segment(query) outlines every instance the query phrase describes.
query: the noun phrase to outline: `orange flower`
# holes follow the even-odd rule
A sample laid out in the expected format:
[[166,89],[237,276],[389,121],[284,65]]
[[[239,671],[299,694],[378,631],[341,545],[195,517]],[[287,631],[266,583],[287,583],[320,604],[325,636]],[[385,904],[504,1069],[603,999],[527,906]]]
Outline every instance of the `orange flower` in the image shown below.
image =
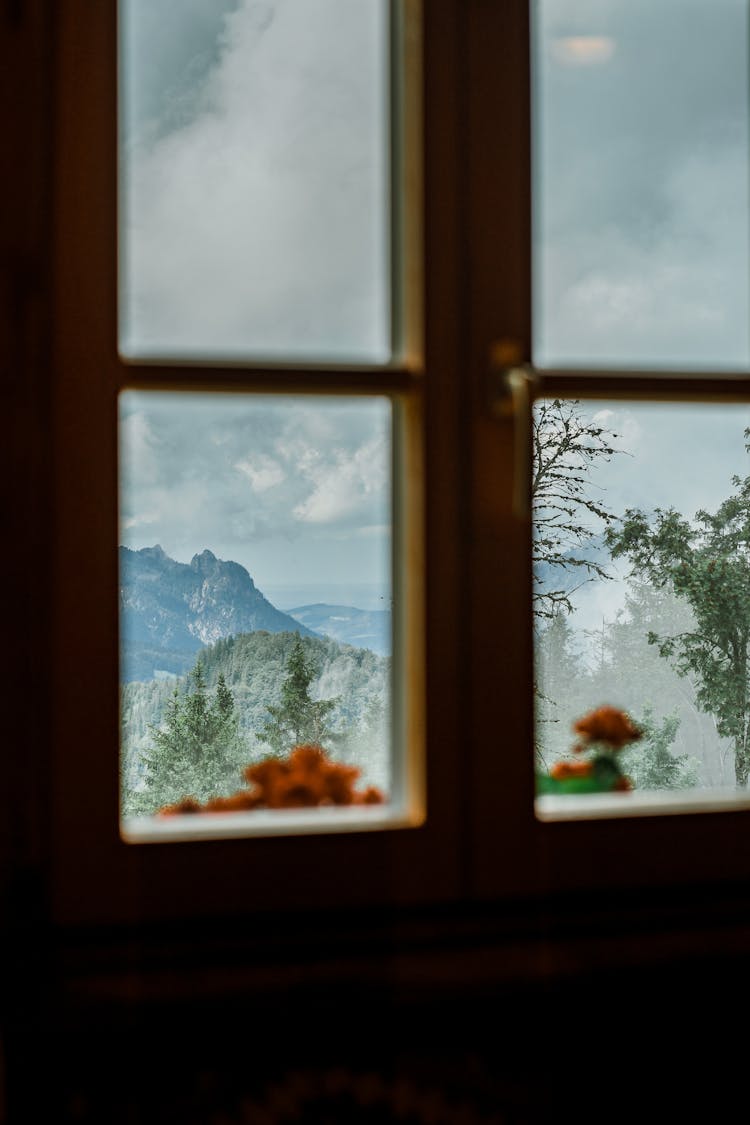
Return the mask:
[[353,796],[353,803],[358,804],[374,804],[383,803],[385,799],[383,793],[377,788],[373,786],[369,786],[363,792],[355,792]]
[[577,754],[587,749],[592,742],[602,742],[608,744],[613,750],[619,750],[625,745],[642,737],[642,733],[631,721],[628,715],[622,710],[609,706],[602,706],[584,716],[573,724],[573,729],[579,736],[580,741],[572,747]]
[[282,775],[275,775],[273,789],[263,794],[264,803],[271,807],[306,807],[324,804],[346,805],[352,803],[354,798],[353,786],[361,771],[355,767],[332,763],[320,746],[307,744],[295,747],[286,763],[287,771]]
[[272,757],[246,767],[242,774],[252,788],[238,791],[230,796],[212,798],[203,805],[191,798],[160,810],[159,815],[178,815],[182,812],[222,812],[248,810],[261,807],[272,808],[292,808],[340,805],[384,803],[385,798],[382,792],[373,785],[360,792],[353,787],[361,771],[356,767],[331,761],[321,746],[310,744],[296,746],[287,758]]
[[245,778],[256,787],[259,804],[269,807],[282,807],[283,792],[287,784],[287,780],[291,772],[290,764],[286,761],[276,758],[268,758],[254,765],[247,767],[244,772]]
[[212,798],[206,801],[202,807],[202,811],[209,812],[222,812],[245,811],[258,807],[259,798],[248,791],[240,790],[229,796]]

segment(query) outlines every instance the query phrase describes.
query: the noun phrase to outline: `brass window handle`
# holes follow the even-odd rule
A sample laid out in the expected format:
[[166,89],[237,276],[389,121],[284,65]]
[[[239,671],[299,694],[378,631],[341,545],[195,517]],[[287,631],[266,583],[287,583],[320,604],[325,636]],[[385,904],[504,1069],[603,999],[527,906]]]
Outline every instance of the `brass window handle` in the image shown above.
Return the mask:
[[524,363],[503,364],[505,348],[492,348],[490,366],[490,407],[496,417],[511,420],[513,425],[513,456],[512,509],[517,518],[527,520],[531,518],[531,448],[532,408],[537,377],[532,365]]

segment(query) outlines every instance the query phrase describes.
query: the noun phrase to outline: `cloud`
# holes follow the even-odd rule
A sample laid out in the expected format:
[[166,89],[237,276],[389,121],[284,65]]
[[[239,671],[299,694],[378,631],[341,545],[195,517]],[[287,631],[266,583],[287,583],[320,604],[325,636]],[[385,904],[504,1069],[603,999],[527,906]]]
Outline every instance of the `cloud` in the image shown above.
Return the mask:
[[225,16],[236,7],[238,0],[120,0],[120,41],[122,45],[123,92],[126,112],[127,144],[155,138],[182,126],[195,115],[206,77],[218,59],[218,39]]
[[121,533],[124,544],[136,548],[160,543],[168,553],[184,562],[205,547],[248,566],[255,578],[260,557],[275,582],[297,580],[315,570],[327,576],[343,566],[357,576],[384,566],[390,535],[390,407],[385,399],[291,396],[201,395],[185,393],[127,392],[121,396],[122,470]]
[[339,449],[324,459],[318,451],[312,451],[312,456],[305,458],[300,466],[302,472],[313,484],[312,492],[294,508],[293,515],[303,523],[332,524],[351,517],[366,508],[371,497],[383,494],[387,483],[388,453],[380,436],[351,451]]
[[130,532],[136,529],[150,527],[159,523],[160,516],[160,512],[147,512],[137,516],[125,517],[121,522],[123,530]]
[[236,463],[235,468],[249,478],[254,492],[261,493],[282,483],[286,478],[286,474],[281,466],[269,456],[261,455],[254,458],[249,457]]
[[589,365],[738,368],[750,362],[747,309],[750,305],[748,196],[747,9],[739,0],[729,0],[717,6],[672,0],[658,5],[632,0],[596,4],[542,3],[541,44],[555,44],[560,37],[592,36],[611,40],[617,49],[597,67],[561,65],[543,51],[537,66],[536,361],[544,366]]
[[[192,100],[192,116],[171,130],[131,142],[125,149],[123,342],[126,354],[331,356],[378,360],[387,358],[389,329],[386,70],[384,6],[376,0],[305,0],[304,4],[244,2],[225,15],[221,36],[207,45],[212,62]],[[139,80],[138,64],[131,59],[132,82]],[[175,36],[183,33],[182,21],[174,20]]]
[[540,293],[544,324],[540,346],[542,353],[563,362],[596,361],[647,366],[651,362],[674,366],[741,366],[748,358],[748,257],[745,239],[748,233],[746,154],[737,146],[708,154],[694,153],[672,169],[661,188],[669,216],[654,227],[648,238],[636,238],[625,223],[574,227],[550,236],[540,258],[545,280]]
[[123,462],[131,471],[135,468],[141,481],[145,483],[157,480],[159,472],[159,443],[146,413],[141,410],[126,414],[122,419],[120,430],[120,443]]

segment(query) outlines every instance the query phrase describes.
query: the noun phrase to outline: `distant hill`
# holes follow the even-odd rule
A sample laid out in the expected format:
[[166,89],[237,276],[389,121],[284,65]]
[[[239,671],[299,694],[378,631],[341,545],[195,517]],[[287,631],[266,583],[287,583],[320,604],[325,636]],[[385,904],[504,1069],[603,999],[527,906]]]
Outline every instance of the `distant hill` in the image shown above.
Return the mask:
[[348,606],[318,603],[298,607],[288,610],[289,615],[301,624],[319,634],[359,648],[365,648],[380,655],[390,655],[391,647],[391,612],[385,610],[367,611]]
[[269,633],[296,632],[303,636],[315,636],[314,631],[303,622],[275,608],[256,587],[248,571],[236,562],[220,560],[209,550],[196,554],[189,564],[177,562],[157,546],[136,550],[119,547],[122,662],[121,678],[124,682],[151,679],[163,672],[182,674],[193,665],[195,653],[201,648],[228,636],[262,630]]

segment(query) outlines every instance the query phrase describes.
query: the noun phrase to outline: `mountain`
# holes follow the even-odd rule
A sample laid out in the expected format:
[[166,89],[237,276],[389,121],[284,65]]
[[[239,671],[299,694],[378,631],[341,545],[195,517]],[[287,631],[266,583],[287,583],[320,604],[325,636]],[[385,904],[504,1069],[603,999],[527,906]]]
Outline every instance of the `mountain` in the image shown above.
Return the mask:
[[385,610],[368,611],[346,606],[317,603],[298,607],[288,610],[289,615],[303,625],[308,627],[316,633],[359,648],[365,648],[380,655],[390,655],[391,645],[391,613]]
[[120,601],[123,681],[152,679],[161,672],[181,674],[191,667],[197,650],[227,636],[262,630],[271,633],[296,632],[303,636],[314,636],[315,632],[304,623],[275,608],[256,587],[247,570],[236,562],[220,560],[209,550],[196,554],[189,564],[177,562],[157,546],[136,550],[120,546]]

